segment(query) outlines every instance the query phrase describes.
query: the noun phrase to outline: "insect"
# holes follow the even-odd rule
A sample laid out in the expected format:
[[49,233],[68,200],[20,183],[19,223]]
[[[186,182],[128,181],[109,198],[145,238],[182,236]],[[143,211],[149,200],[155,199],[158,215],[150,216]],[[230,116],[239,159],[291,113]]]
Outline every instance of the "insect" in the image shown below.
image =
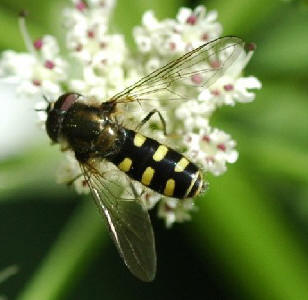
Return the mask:
[[144,281],[150,281],[154,279],[156,271],[156,257],[154,237],[150,219],[146,210],[141,203],[140,196],[131,184],[126,185],[133,195],[132,199],[126,199],[118,196],[110,186],[108,176],[98,169],[93,161],[107,160],[117,166],[120,171],[126,173],[127,177],[140,182],[145,186],[163,195],[181,199],[193,197],[199,194],[202,188],[202,172],[197,166],[181,154],[154,140],[141,134],[138,130],[157,112],[164,124],[164,120],[158,110],[153,110],[133,129],[127,128],[117,120],[117,106],[121,103],[139,102],[141,104],[153,98],[162,92],[168,101],[185,101],[188,97],[180,91],[182,84],[191,88],[207,88],[221,76],[234,62],[239,56],[244,46],[244,42],[239,38],[230,36],[217,39],[201,46],[187,53],[181,57],[156,70],[101,104],[90,104],[82,100],[79,94],[71,92],[60,96],[57,101],[48,105],[46,127],[47,133],[53,142],[64,144],[73,151],[81,169],[81,173],[90,189],[93,199],[108,225],[111,236],[120,254],[128,268],[135,276]]

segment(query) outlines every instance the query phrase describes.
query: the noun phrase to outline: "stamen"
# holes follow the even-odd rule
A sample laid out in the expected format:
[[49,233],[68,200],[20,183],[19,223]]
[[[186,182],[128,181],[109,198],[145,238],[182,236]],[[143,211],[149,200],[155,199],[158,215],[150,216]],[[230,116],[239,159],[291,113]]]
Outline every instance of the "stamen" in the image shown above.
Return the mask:
[[210,91],[213,96],[219,96],[220,95],[220,91],[216,89]]
[[204,41],[208,41],[209,37],[208,33],[203,33],[201,36],[201,40]]
[[80,52],[82,50],[83,46],[80,44],[78,44],[75,49],[75,51]]
[[219,145],[218,143],[217,148],[223,151],[226,151],[226,146],[222,143],[220,144]]
[[203,79],[201,75],[199,74],[193,74],[191,77],[192,82],[198,85],[199,85],[201,84]]
[[202,137],[202,141],[209,143],[210,141],[210,137],[208,135],[205,135]]
[[54,62],[50,60],[46,60],[44,66],[49,69],[53,69],[55,66]]
[[224,85],[224,90],[227,91],[232,91],[234,88],[235,87],[231,84],[228,84]]
[[83,11],[87,8],[87,4],[85,2],[81,1],[80,1],[78,2],[77,2],[75,6],[77,10],[78,9],[79,11]]
[[95,36],[95,34],[93,30],[88,30],[87,35],[89,38],[94,38]]
[[195,25],[197,21],[197,17],[195,15],[191,15],[187,18],[186,22],[191,25]]
[[169,43],[170,50],[175,50],[176,48],[176,43],[172,42]]
[[41,85],[41,81],[37,79],[33,79],[32,81],[33,85],[38,86],[40,86]]
[[210,62],[210,66],[215,69],[221,68],[220,67],[221,65],[219,60],[215,60]]
[[252,42],[250,43],[246,43],[245,46],[246,50],[250,51],[254,51],[256,48],[256,44]]
[[36,40],[35,40],[33,44],[35,49],[38,50],[40,50],[42,48],[43,44],[43,42],[41,38],[40,38]]
[[30,36],[27,30],[26,25],[26,21],[25,21],[27,14],[27,12],[23,10],[23,11],[20,12],[19,15],[18,21],[20,30],[22,36],[27,50],[35,56],[37,55],[34,47]]

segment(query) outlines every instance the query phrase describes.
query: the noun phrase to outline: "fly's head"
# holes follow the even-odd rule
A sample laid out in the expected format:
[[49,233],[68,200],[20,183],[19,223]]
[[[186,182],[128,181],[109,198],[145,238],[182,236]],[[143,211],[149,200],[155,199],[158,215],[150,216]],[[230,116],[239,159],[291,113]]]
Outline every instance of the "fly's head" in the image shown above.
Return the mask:
[[46,130],[48,135],[51,139],[53,142],[57,143],[61,134],[62,125],[65,115],[67,112],[74,104],[80,96],[79,94],[75,93],[67,93],[60,96],[57,101],[53,103],[49,103],[49,104],[46,110],[47,111]]

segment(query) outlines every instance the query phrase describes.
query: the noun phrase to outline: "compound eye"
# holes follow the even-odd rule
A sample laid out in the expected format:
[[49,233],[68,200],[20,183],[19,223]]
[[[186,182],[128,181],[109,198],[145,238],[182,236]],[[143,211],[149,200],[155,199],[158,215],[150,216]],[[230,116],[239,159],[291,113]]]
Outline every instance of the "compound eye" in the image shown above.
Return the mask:
[[67,93],[62,95],[61,95],[57,101],[54,108],[59,110],[61,111],[65,111],[65,112],[69,110],[77,100],[80,96],[79,94],[75,93]]

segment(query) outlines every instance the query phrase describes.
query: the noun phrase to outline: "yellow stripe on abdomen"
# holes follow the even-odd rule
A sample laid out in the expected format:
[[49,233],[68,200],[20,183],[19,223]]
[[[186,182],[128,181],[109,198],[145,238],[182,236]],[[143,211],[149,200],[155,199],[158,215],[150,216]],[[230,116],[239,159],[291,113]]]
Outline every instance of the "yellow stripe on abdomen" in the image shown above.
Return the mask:
[[141,182],[143,184],[147,186],[150,185],[152,179],[154,175],[155,171],[153,168],[149,167],[147,167],[143,173],[142,175]]
[[166,183],[164,191],[164,195],[171,197],[173,196],[175,188],[175,180],[173,179],[168,179]]
[[143,145],[147,138],[139,133],[136,133],[134,139],[134,145],[137,147],[141,147]]
[[122,171],[124,172],[128,172],[130,169],[132,165],[132,160],[130,158],[126,157],[125,159],[124,157],[124,160],[118,164],[118,168]]
[[153,156],[153,160],[155,161],[159,161],[163,160],[166,155],[168,151],[168,147],[167,147],[164,145],[159,145],[159,146],[155,152]]
[[174,171],[177,172],[183,172],[184,170],[190,162],[184,157],[182,157],[178,163],[176,165]]

